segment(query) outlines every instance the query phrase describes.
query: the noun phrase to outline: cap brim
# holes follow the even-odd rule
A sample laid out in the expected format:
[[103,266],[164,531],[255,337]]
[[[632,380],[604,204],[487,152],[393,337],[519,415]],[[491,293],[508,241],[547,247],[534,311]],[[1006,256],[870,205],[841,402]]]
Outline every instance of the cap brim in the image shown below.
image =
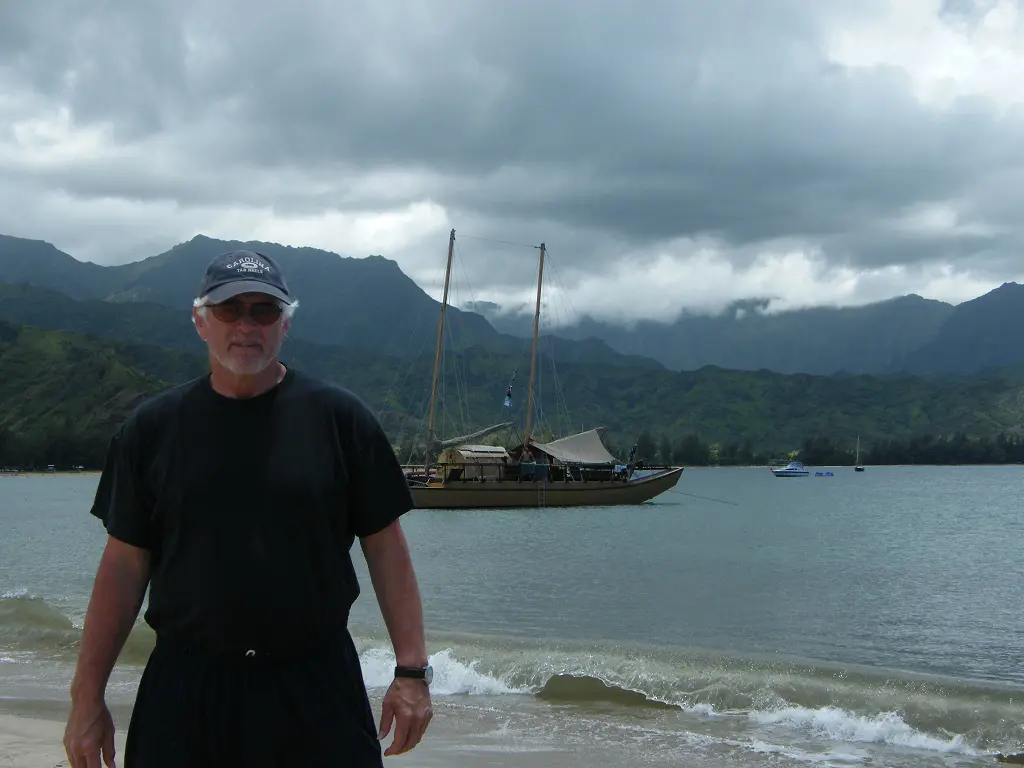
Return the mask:
[[250,280],[243,280],[229,283],[218,287],[208,292],[205,298],[209,303],[216,304],[245,293],[258,293],[268,295],[287,304],[292,304],[292,299],[276,288],[262,281]]

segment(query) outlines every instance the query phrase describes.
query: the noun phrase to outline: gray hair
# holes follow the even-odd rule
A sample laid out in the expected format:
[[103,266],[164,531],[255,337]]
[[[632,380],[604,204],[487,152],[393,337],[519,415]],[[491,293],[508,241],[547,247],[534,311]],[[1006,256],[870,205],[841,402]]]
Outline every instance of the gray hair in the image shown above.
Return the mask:
[[[206,319],[207,308],[210,304],[207,296],[198,297],[193,300],[193,307],[196,309],[199,316]],[[297,299],[290,304],[275,300],[275,301],[283,310],[283,318],[287,319],[291,318],[299,304]]]

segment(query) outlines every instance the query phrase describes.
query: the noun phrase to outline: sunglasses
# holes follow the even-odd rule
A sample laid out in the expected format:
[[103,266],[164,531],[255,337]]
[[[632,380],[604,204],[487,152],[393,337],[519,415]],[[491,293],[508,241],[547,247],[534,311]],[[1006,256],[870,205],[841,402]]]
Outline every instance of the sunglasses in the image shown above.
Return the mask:
[[266,302],[247,304],[240,302],[229,301],[223,303],[210,305],[210,310],[216,319],[225,323],[234,323],[247,315],[260,325],[267,326],[274,324],[282,315],[283,309],[280,305],[272,302]]

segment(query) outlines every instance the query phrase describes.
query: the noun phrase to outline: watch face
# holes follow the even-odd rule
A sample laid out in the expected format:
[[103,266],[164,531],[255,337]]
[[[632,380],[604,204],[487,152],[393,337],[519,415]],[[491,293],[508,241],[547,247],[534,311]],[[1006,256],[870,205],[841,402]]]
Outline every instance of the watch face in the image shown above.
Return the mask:
[[430,685],[433,679],[433,669],[431,665],[428,665],[424,671],[424,679],[427,685]]

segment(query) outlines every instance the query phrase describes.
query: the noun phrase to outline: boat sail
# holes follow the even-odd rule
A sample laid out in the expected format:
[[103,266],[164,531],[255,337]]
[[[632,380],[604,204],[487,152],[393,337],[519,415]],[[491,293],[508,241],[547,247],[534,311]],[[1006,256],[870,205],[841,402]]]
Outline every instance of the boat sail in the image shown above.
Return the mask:
[[427,432],[426,458],[422,467],[407,471],[406,476],[417,508],[485,508],[631,505],[643,503],[674,487],[683,472],[682,466],[662,469],[643,476],[635,474],[631,456],[628,462],[621,462],[608,451],[600,437],[601,427],[547,442],[535,442],[531,430],[542,290],[546,248],[543,242],[539,247],[537,291],[523,443],[510,449],[471,442],[512,425],[511,421],[496,424],[463,436],[441,440],[435,433],[435,410],[455,235],[454,228],[450,234],[447,263],[441,306]]

